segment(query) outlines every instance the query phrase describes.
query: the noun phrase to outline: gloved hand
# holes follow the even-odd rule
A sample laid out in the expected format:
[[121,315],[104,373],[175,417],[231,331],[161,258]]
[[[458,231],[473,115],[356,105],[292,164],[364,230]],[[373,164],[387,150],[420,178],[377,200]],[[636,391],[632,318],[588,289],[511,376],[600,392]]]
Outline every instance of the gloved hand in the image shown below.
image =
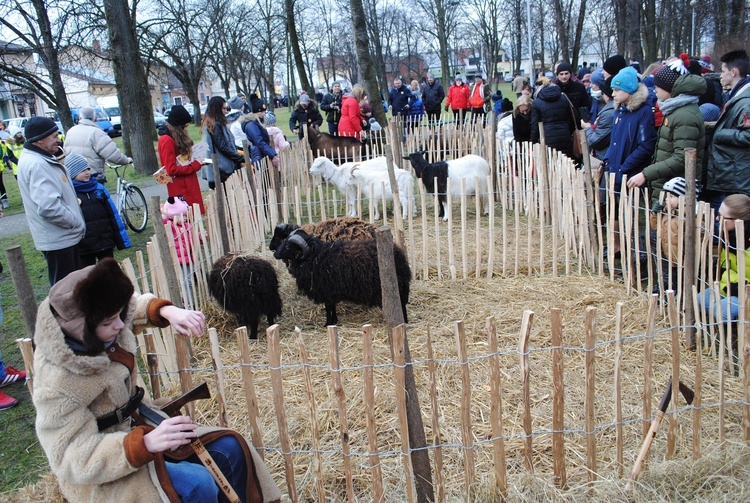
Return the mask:
[[650,212],[658,213],[660,212],[664,209],[664,205],[657,201],[652,205]]
[[444,108],[444,111],[447,112],[449,108],[447,104]]
[[409,110],[411,108],[409,104],[405,104],[407,105],[404,105],[403,110]]

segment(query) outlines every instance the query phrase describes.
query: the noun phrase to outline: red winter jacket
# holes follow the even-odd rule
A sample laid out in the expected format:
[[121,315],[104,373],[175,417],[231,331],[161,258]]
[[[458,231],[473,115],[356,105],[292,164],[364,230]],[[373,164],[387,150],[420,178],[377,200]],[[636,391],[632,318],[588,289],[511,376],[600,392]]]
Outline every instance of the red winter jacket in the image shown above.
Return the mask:
[[362,122],[363,118],[361,114],[360,104],[353,95],[346,93],[342,99],[341,116],[339,123],[338,130],[338,136],[351,136],[360,139],[362,128]]
[[166,173],[172,177],[172,182],[167,184],[168,195],[173,196],[182,195],[191,207],[195,203],[200,205],[201,213],[205,214],[202,196],[197,173],[201,169],[201,165],[197,160],[183,166],[177,162],[177,155],[176,144],[173,138],[168,134],[160,134],[158,141],[158,151],[161,163],[165,167]]
[[459,86],[455,84],[450,86],[446,102],[446,106],[450,106],[451,110],[461,110],[470,108],[469,101],[469,86],[463,83]]

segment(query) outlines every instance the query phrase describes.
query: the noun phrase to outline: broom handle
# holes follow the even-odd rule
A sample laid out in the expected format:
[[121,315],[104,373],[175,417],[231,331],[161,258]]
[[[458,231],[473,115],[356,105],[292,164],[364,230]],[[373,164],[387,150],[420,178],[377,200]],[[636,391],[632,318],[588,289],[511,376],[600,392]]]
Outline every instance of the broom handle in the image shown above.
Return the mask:
[[642,470],[645,458],[648,454],[654,438],[659,428],[664,416],[664,412],[660,409],[656,414],[638,455],[631,473],[630,479],[625,487],[625,491],[631,491],[633,488],[633,482],[638,476]]

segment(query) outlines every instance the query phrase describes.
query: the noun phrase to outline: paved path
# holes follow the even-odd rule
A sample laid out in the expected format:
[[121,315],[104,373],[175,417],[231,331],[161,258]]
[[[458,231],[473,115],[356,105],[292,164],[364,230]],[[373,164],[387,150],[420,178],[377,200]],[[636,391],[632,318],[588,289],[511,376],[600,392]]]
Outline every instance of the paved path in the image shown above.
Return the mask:
[[[27,220],[24,212],[3,217],[0,221],[0,238],[12,236],[29,232]],[[148,202],[150,197],[157,195],[164,199],[167,197],[166,187],[157,183],[152,179],[143,179],[135,183],[142,191]],[[206,180],[199,178],[201,190],[208,190],[208,185]],[[149,219],[154,218],[150,214]]]

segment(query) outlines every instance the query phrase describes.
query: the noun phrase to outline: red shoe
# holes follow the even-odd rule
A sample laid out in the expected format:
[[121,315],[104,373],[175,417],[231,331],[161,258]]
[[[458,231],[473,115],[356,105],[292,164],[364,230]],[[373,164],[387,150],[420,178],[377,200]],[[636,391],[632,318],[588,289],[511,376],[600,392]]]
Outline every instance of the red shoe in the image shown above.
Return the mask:
[[8,365],[5,366],[6,375],[4,379],[0,383],[0,388],[5,386],[16,382],[20,380],[26,379],[26,371],[20,371],[13,367]]
[[1,392],[0,393],[0,410],[8,409],[18,404],[18,400],[7,395]]

